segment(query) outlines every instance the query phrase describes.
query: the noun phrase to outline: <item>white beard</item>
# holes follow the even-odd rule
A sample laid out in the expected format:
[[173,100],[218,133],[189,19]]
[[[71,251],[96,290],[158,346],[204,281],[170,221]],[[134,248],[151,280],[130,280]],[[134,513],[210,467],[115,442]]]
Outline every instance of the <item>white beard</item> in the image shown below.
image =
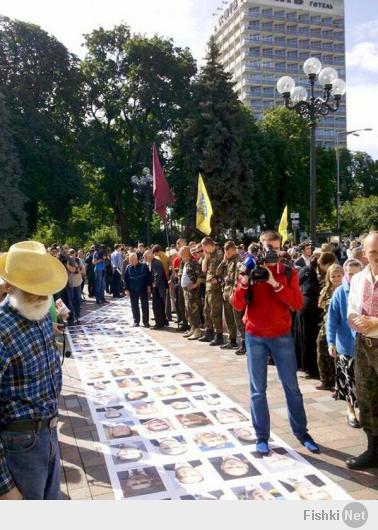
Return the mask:
[[47,300],[42,300],[36,303],[30,303],[26,301],[23,292],[19,289],[15,289],[14,292],[9,294],[9,302],[10,306],[17,310],[19,314],[28,320],[33,321],[39,321],[43,319],[48,313],[50,309],[53,300],[52,295],[48,296]]

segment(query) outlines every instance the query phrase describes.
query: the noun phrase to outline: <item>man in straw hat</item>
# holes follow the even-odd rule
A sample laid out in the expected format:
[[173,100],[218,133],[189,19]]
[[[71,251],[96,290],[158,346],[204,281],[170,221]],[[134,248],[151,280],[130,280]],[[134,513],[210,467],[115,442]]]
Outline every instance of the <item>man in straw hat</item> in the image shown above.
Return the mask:
[[28,240],[11,246],[8,252],[0,256],[0,277],[5,283],[8,298],[0,310],[0,500],[43,499],[60,499],[60,464],[57,431],[58,399],[62,381],[60,360],[54,341],[52,323],[49,313],[53,294],[60,291],[67,284],[67,273],[63,264],[47,252],[42,244]]

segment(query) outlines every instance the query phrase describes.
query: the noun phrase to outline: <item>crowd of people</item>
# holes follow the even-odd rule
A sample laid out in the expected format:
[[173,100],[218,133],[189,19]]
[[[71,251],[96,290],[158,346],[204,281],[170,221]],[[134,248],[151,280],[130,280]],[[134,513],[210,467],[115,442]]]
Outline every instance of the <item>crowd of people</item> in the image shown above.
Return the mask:
[[262,455],[269,454],[270,423],[267,396],[267,365],[275,364],[286,398],[289,420],[294,435],[312,453],[319,452],[319,446],[308,432],[306,415],[297,377],[298,368],[308,377],[321,379],[316,389],[333,392],[334,398],[346,401],[348,424],[353,428],[362,427],[367,434],[367,450],[357,457],[350,457],[346,463],[351,470],[378,466],[378,232],[371,232],[359,240],[315,247],[309,240],[299,246],[287,244],[282,247],[279,233],[269,230],[246,249],[243,244],[228,241],[222,246],[208,236],[197,242],[178,239],[176,244],[164,250],[158,244],[147,249],[141,242],[136,248],[117,243],[112,250],[101,244],[93,246],[86,252],[56,245],[47,249],[41,243],[30,241],[14,244],[0,258],[0,295],[3,300],[0,307],[0,483],[0,499],[55,499],[60,497],[59,474],[60,465],[57,432],[58,399],[62,382],[61,366],[54,335],[60,332],[59,320],[72,325],[79,324],[85,283],[88,282],[88,296],[101,305],[107,303],[105,291],[115,298],[129,296],[135,326],[150,326],[149,300],[152,299],[154,329],[165,331],[175,316],[175,327],[184,337],[247,356],[250,385],[252,423],[257,437],[256,452]]

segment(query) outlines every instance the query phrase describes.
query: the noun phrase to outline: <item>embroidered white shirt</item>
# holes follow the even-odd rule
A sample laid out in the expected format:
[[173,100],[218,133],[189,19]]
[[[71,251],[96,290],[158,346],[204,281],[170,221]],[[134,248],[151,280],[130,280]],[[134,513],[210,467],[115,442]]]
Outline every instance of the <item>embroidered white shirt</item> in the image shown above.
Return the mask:
[[[373,280],[372,270],[368,264],[363,270],[352,277],[348,302],[348,317],[353,314],[357,315],[366,314],[369,316],[378,317],[378,279]],[[367,334],[368,337],[373,338],[378,338],[378,329],[376,329]],[[370,295],[367,291],[365,281],[371,285],[369,287]]]

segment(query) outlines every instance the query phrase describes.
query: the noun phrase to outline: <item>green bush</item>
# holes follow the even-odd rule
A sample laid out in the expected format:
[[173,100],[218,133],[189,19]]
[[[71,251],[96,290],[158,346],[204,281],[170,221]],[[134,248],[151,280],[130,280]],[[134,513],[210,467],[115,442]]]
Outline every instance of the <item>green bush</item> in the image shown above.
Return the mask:
[[113,248],[114,244],[119,243],[120,241],[120,237],[117,230],[114,226],[108,226],[104,225],[99,227],[90,233],[88,240],[88,246],[94,244],[102,243],[109,247]]

